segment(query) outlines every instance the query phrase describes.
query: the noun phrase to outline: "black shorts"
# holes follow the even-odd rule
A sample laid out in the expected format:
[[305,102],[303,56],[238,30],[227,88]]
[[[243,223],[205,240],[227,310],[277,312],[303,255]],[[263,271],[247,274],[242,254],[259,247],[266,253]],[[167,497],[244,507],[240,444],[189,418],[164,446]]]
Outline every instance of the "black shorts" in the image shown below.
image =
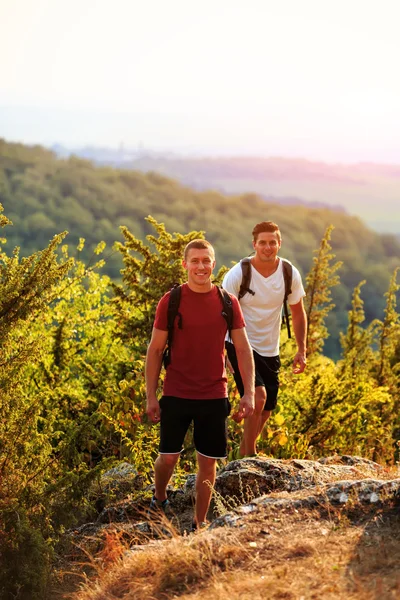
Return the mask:
[[197,452],[207,457],[218,459],[226,457],[227,432],[226,421],[231,409],[230,403],[227,398],[208,400],[202,400],[184,399],[171,396],[163,396],[160,401],[161,424],[160,429],[160,443],[159,450],[160,454],[177,454],[181,452],[185,436],[192,420],[194,424],[194,442]]
[[[254,361],[255,365],[255,387],[262,386],[266,388],[266,402],[263,410],[271,411],[277,406],[277,400],[279,384],[279,372],[281,364],[279,355],[272,357],[263,357],[253,350]],[[234,377],[240,396],[244,395],[244,388],[241,376],[239,370],[236,352],[233,344],[227,341],[225,344],[229,360],[234,370]]]

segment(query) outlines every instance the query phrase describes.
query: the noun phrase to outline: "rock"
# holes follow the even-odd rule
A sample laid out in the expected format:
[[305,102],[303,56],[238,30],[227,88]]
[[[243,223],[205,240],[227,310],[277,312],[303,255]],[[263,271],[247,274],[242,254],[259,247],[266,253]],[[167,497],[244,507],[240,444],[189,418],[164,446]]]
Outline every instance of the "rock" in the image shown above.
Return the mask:
[[134,491],[142,490],[147,485],[145,476],[139,474],[135,467],[126,462],[123,462],[103,473],[100,479],[100,485],[102,494],[108,496],[112,495],[118,499]]
[[286,491],[291,492],[321,484],[341,478],[354,477],[363,474],[353,466],[340,464],[331,464],[325,465],[317,461],[295,459],[286,461],[256,457],[232,461],[219,472],[215,486],[216,491],[224,498],[234,497],[244,504],[250,497],[259,496],[274,491]]
[[246,515],[256,511],[265,506],[272,506],[276,509],[290,507],[294,509],[318,507],[324,506],[328,503],[335,505],[347,505],[351,508],[365,504],[382,505],[386,503],[400,500],[400,478],[390,481],[371,479],[337,481],[334,485],[328,484],[316,487],[312,490],[314,493],[301,498],[292,499],[287,497],[283,498],[270,497],[265,495],[255,499],[250,503],[236,508],[215,519],[209,528],[225,526],[236,527],[242,525]]
[[[356,503],[363,505],[378,505],[400,498],[400,479],[386,481],[376,477],[384,471],[380,465],[361,457],[344,455],[325,458],[317,461],[296,459],[284,460],[254,457],[233,461],[224,466],[217,474],[209,517],[212,521],[210,528],[224,526],[242,526],[246,515],[258,510],[263,506],[272,506],[277,509],[290,506],[296,508],[325,506],[328,502],[334,505],[351,507]],[[75,540],[92,539],[100,543],[106,533],[118,531],[131,536],[134,544],[147,543],[151,539],[165,536],[168,528],[154,518],[148,518],[147,511],[150,496],[155,485],[148,485],[131,464],[122,463],[102,475],[101,483],[109,492],[114,501],[100,513],[96,522],[87,523],[67,534]],[[193,516],[196,476],[192,474],[187,477],[182,489],[175,490],[169,487],[168,496],[173,514],[172,523],[181,532],[190,531]],[[124,493],[123,499],[116,502],[114,497]],[[280,492],[287,495],[283,497],[275,497]],[[287,497],[295,492],[295,498]]]
[[338,464],[342,464],[361,467],[364,469],[366,468],[374,472],[383,472],[383,467],[374,461],[357,456],[343,455],[334,456],[321,458],[317,461],[322,464],[327,465]]
[[131,464],[126,462],[123,462],[110,469],[103,474],[101,478],[103,482],[110,480],[117,481],[123,478],[123,479],[135,477],[138,475],[138,471]]
[[187,496],[193,499],[194,499],[195,495],[196,474],[191,474],[187,476],[182,492]]
[[344,504],[351,501],[364,504],[366,503],[373,504],[380,503],[400,497],[400,479],[389,481],[385,481],[368,479],[357,481],[341,481],[332,486],[327,487],[325,492],[330,502],[340,504]]
[[[363,475],[375,475],[382,471],[382,467],[372,461],[358,457],[345,455],[326,458],[316,461],[300,459],[284,460],[254,457],[232,461],[222,468],[217,475],[209,517],[225,513],[241,506],[243,511],[250,511],[255,499],[264,497],[271,492],[291,492],[323,486],[325,496],[330,502],[340,504],[347,502],[350,495],[356,493],[360,502],[379,502],[384,493],[384,481],[364,484],[362,479]],[[105,508],[98,517],[97,524],[143,520],[147,507],[147,501],[141,501],[137,494],[132,498],[126,498]],[[182,524],[180,528],[187,528],[191,518],[195,496],[196,475],[192,474],[187,477],[183,488],[176,490],[169,488],[168,495],[172,510]],[[142,492],[152,493],[154,485],[145,485],[135,469],[129,463],[122,463],[103,475],[102,482],[114,490],[137,490],[142,483]]]
[[228,526],[233,527],[237,526],[239,519],[240,521],[240,516],[233,513],[226,513],[226,514],[216,518],[210,525],[208,528],[213,529],[224,526]]
[[144,515],[147,509],[148,501],[146,504],[142,501],[136,501],[128,499],[109,506],[103,509],[99,515],[96,521],[97,524],[102,524],[114,522],[120,523],[143,518]]

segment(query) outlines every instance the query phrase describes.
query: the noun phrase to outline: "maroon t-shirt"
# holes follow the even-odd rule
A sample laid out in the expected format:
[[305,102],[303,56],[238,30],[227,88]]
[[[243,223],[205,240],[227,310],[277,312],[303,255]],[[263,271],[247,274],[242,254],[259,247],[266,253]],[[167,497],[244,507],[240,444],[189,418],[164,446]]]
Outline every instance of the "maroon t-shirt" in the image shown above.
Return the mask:
[[[163,391],[164,395],[190,399],[215,399],[227,397],[227,381],[225,368],[224,347],[225,336],[227,331],[227,324],[222,314],[223,308],[218,289],[214,285],[209,292],[199,293],[192,291],[187,284],[182,284],[179,311],[182,316],[182,329],[178,329],[178,317],[175,322],[171,355],[171,361],[166,372]],[[154,323],[156,329],[167,331],[167,311],[170,292],[163,296],[158,305]],[[233,329],[243,328],[245,324],[241,309],[237,298],[231,295],[233,310]]]

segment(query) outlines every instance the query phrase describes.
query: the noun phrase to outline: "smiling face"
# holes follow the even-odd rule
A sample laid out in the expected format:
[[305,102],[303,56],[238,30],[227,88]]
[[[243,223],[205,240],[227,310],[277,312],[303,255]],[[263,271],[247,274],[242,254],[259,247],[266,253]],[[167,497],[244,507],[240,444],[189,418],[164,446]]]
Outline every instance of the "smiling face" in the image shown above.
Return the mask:
[[279,236],[276,232],[262,232],[257,235],[257,239],[253,243],[253,247],[255,251],[255,260],[263,264],[274,264],[276,261],[278,252],[280,248],[281,244]]
[[191,290],[198,292],[206,292],[210,290],[212,286],[211,281],[211,275],[215,265],[215,259],[214,254],[211,248],[200,249],[196,248],[190,248],[187,253],[186,259],[182,263],[188,274],[188,283]]

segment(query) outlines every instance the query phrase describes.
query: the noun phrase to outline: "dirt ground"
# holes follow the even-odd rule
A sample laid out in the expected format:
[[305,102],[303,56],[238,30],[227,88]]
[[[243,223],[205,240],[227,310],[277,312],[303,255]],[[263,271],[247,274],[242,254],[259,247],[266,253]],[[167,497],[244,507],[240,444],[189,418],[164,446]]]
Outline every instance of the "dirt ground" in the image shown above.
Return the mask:
[[67,575],[59,581],[52,598],[80,600],[173,600],[237,600],[281,599],[290,600],[392,600],[400,598],[400,508],[393,504],[389,506],[333,508],[327,505],[313,510],[262,506],[254,513],[247,515],[240,526],[233,528],[225,527],[182,536],[172,532],[168,539],[154,540],[149,544],[128,547],[126,537],[117,534],[109,536],[99,554],[90,558],[90,580],[80,580],[79,589],[71,592],[71,580],[76,590],[77,579]]

